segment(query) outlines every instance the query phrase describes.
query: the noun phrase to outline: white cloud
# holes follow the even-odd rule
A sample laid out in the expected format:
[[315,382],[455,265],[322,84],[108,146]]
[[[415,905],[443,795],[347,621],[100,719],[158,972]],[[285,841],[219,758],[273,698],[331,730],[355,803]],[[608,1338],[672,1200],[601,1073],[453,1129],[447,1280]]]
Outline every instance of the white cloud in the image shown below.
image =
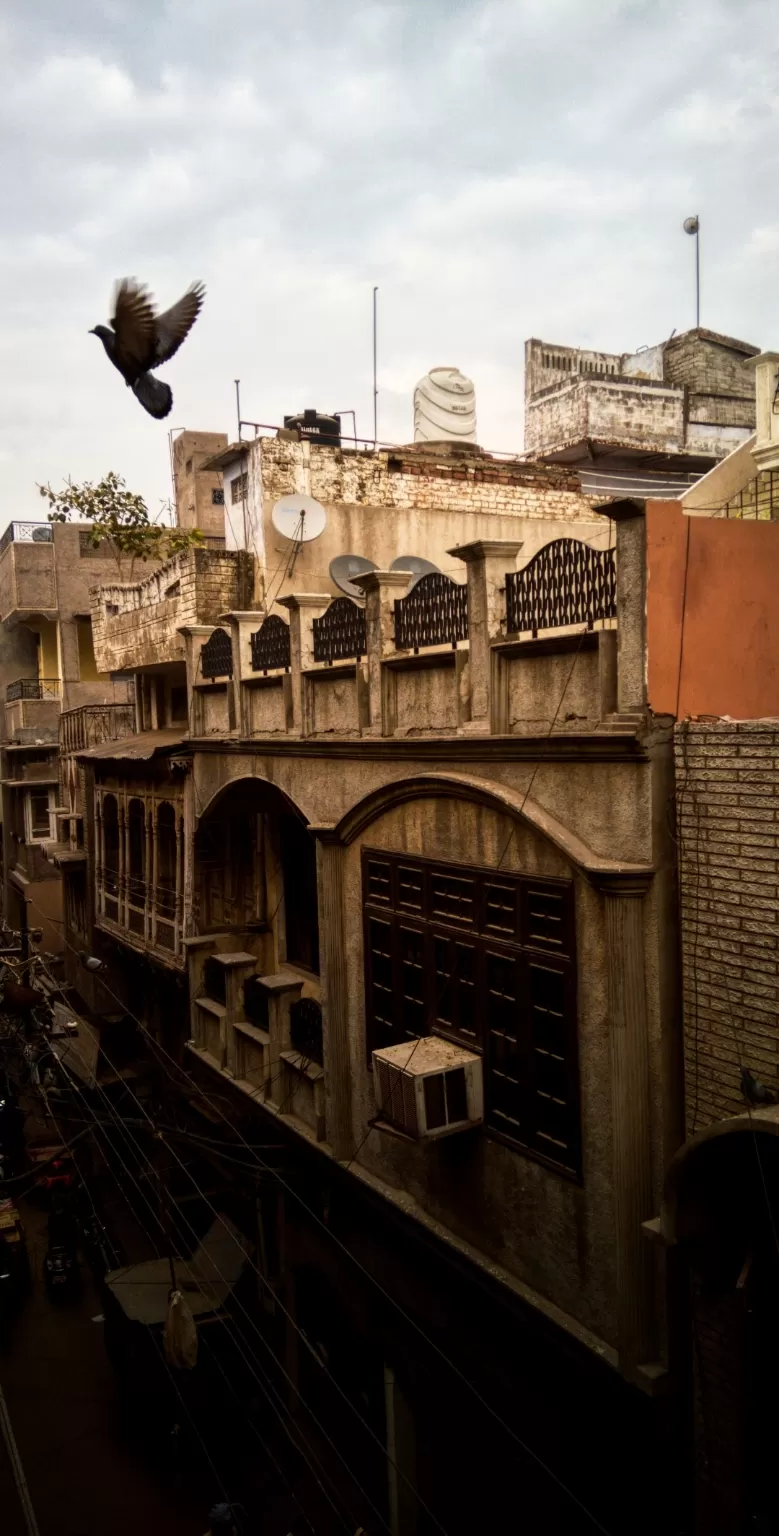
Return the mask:
[[166,374],[175,393],[171,424],[233,429],[235,376],[240,376],[245,414],[270,423],[303,406],[355,408],[363,432],[371,420],[371,286],[380,284],[380,427],[384,436],[409,439],[413,383],[435,362],[453,362],[475,377],[481,440],[501,448],[521,447],[523,340],[529,334],[623,350],[693,323],[692,247],[680,230],[688,212],[702,216],[703,322],[770,343],[777,234],[769,198],[777,152],[773,0],[522,0],[299,1],[294,9],[259,0],[75,0],[71,6],[8,0],[0,30],[0,129],[5,145],[0,270],[13,297],[0,332],[0,482],[5,516],[39,516],[36,480],[94,476],[114,466],[155,505],[168,491],[167,428],[146,418],[87,330],[107,315],[114,278],[134,272],[168,303],[196,276],[209,285],[204,314]]

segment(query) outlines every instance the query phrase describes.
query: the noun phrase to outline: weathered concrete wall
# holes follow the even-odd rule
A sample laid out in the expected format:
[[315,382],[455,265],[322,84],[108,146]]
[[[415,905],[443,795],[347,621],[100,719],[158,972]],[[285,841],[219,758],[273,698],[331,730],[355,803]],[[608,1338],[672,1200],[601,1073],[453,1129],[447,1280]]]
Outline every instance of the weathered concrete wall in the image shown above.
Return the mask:
[[759,349],[735,339],[696,329],[639,353],[617,355],[556,346],[534,339],[526,343],[525,392],[525,448],[545,452],[587,440],[615,441],[636,449],[663,445],[666,451],[681,451],[722,457],[755,427],[754,373],[745,364]]
[[94,592],[92,612],[95,655],[100,671],[129,670],[184,659],[184,638],[177,632],[181,626],[216,623],[223,612],[249,607],[253,594],[253,559],[244,552],[216,551],[195,547],[169,560],[152,575],[139,582],[104,586]]
[[684,441],[684,400],[682,392],[646,381],[640,384],[603,379],[579,379],[561,389],[531,401],[525,410],[525,446],[528,450],[547,451],[585,440],[616,441],[634,448],[680,451]]
[[752,408],[752,425],[754,426],[755,387],[753,370],[745,365],[751,357],[757,355],[760,349],[750,344],[703,330],[693,330],[672,338],[666,345],[664,351],[664,376],[669,383],[687,386],[692,394],[724,396],[750,403]]
[[186,529],[198,529],[206,534],[222,537],[224,533],[224,506],[222,498],[222,475],[216,471],[205,471],[200,468],[204,461],[227,446],[227,435],[223,433],[189,431],[185,430],[173,441],[173,464],[177,525]]
[[246,690],[248,697],[248,722],[251,732],[258,735],[286,732],[287,727],[283,680],[279,678],[268,686],[255,686]]
[[[272,578],[272,595],[281,597],[296,591],[336,592],[328,570],[333,557],[347,553],[363,554],[383,570],[404,553],[421,555],[455,578],[463,575],[446,551],[476,538],[517,538],[517,522],[548,524],[588,523],[595,532],[590,503],[581,493],[577,477],[560,468],[414,449],[365,454],[275,439],[263,439],[253,443],[246,459],[249,511],[260,497],[264,530],[257,546],[265,550],[266,582]],[[325,506],[328,521],[324,534],[299,549],[292,571],[282,572],[280,557],[289,548],[272,527],[271,514],[276,499],[291,493],[311,494]]]
[[686,1108],[688,1135],[712,1122],[745,1111],[739,1082],[742,1064],[775,1091],[779,1090],[779,924],[779,719],[741,721],[686,721],[676,726],[677,836],[682,915]]
[[[464,1154],[463,1146],[437,1150],[404,1146],[377,1133],[367,1139],[359,1158],[383,1178],[413,1196],[427,1212],[612,1343],[616,1337],[614,1286],[611,1125],[607,995],[605,981],[603,916],[600,899],[582,880],[575,880],[578,968],[578,1021],[584,1177],[581,1187],[483,1135]],[[348,915],[346,954],[352,1089],[357,1145],[375,1110],[373,1079],[366,1062],[360,846],[364,845],[481,866],[555,877],[572,875],[564,859],[546,841],[488,810],[477,809],[454,801],[414,802],[379,819],[346,854],[344,906]]]
[[541,734],[552,731],[565,732],[595,728],[601,717],[599,664],[597,646],[584,648],[573,638],[563,650],[545,652],[530,642],[507,658],[508,714],[509,729],[512,733]]

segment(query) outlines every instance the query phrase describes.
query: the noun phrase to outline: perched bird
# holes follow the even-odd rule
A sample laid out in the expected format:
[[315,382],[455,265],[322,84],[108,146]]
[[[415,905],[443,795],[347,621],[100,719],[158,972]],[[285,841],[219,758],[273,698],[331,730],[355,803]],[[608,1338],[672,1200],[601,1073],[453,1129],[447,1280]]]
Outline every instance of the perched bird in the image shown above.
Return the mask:
[[203,283],[194,283],[177,303],[162,314],[157,314],[149,291],[132,278],[126,278],[117,284],[113,317],[109,326],[98,325],[89,332],[99,337],[109,358],[148,413],[160,420],[171,411],[173,396],[169,386],[153,376],[150,370],[170,360],[179,348],[198,316],[205,294]]
[[753,1106],[766,1105],[772,1105],[777,1103],[777,1094],[760,1081],[747,1067],[743,1067],[741,1073],[741,1087],[742,1093],[747,1103]]

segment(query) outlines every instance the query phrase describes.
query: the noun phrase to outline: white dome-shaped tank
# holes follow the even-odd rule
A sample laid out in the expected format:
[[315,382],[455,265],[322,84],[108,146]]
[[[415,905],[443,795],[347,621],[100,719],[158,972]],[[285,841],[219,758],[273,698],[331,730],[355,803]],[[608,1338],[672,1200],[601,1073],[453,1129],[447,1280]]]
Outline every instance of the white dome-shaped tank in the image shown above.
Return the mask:
[[414,392],[414,442],[442,442],[476,443],[476,424],[475,391],[473,383],[456,368],[440,366],[430,370],[417,385]]

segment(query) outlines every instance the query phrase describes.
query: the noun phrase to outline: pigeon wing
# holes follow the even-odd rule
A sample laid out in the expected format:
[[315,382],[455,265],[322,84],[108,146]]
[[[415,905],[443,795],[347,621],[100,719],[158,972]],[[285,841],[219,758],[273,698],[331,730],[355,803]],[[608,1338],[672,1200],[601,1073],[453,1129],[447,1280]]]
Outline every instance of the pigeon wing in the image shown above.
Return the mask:
[[154,359],[155,367],[171,359],[186,337],[200,312],[205,294],[205,286],[201,283],[197,282],[192,285],[178,302],[156,318],[156,347]]
[[153,359],[155,328],[155,313],[153,303],[147,290],[134,279],[125,278],[117,284],[114,307],[114,314],[111,323],[115,333],[117,361],[133,365],[142,369],[148,367]]

